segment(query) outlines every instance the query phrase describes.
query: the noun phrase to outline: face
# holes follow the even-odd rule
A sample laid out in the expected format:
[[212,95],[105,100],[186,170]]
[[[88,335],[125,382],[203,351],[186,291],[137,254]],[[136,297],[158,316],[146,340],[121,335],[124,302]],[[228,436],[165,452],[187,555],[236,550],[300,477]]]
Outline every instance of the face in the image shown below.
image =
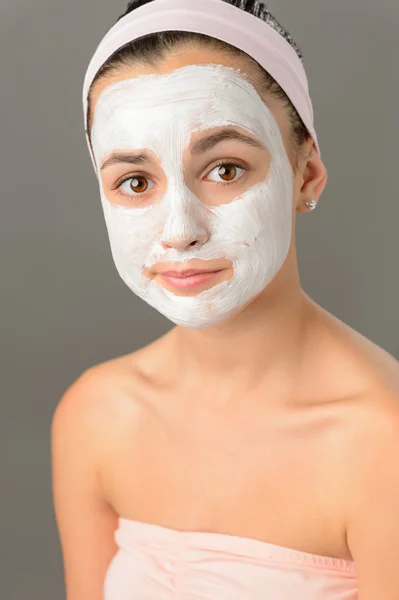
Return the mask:
[[[97,167],[102,204],[114,262],[121,277],[132,291],[177,325],[196,329],[216,326],[234,315],[264,290],[281,268],[287,256],[291,241],[293,208],[293,170],[283,135],[284,128],[242,71],[224,61],[175,63],[172,59],[159,70],[132,70],[105,84],[93,101],[92,145]],[[166,272],[199,269],[209,273],[192,278],[173,278]]]

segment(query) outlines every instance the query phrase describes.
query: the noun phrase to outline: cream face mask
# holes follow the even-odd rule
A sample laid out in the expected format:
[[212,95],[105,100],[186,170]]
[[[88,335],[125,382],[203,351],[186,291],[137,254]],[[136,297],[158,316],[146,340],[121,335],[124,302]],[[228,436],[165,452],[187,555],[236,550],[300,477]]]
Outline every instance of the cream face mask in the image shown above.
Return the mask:
[[[291,243],[293,173],[276,120],[255,89],[237,70],[220,65],[190,65],[165,74],[146,75],[118,82],[105,88],[97,100],[93,119],[92,142],[100,188],[101,200],[113,258],[119,275],[133,292],[177,325],[195,329],[213,327],[225,321],[256,296],[268,285],[283,265]],[[189,146],[193,133],[223,126],[238,126],[257,138],[270,151],[271,161],[266,179],[253,185],[227,203],[209,206],[204,204],[186,184],[183,168],[183,152]],[[156,155],[167,182],[163,196],[138,207],[139,192],[132,199],[132,206],[118,204],[107,199],[101,177],[100,166],[113,151],[146,150]],[[176,294],[164,287],[160,281],[143,276],[143,268],[156,268],[156,263],[167,263],[171,271],[191,267],[183,264],[194,259],[201,261],[226,259],[232,264],[232,277],[193,295]],[[168,246],[168,241],[177,239],[188,241],[181,249]],[[204,243],[190,245],[189,240],[207,239]]]

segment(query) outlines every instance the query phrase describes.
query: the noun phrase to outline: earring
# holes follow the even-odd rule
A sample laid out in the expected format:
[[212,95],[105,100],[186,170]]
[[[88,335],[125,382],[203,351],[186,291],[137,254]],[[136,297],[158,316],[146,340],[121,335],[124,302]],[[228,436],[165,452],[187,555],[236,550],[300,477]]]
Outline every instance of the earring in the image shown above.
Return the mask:
[[313,210],[315,209],[317,205],[317,201],[313,200],[309,201],[311,202],[307,201],[305,202],[306,206],[311,210]]

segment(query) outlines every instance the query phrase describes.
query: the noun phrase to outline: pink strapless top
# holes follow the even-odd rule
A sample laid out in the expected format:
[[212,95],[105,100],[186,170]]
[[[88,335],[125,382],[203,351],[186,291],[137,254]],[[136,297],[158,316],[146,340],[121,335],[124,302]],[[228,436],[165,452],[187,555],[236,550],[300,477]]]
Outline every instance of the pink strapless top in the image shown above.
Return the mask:
[[354,561],[312,554],[253,539],[219,533],[188,531],[181,531],[157,525],[126,519],[119,516],[119,526],[115,533],[115,539],[119,547],[108,568],[104,582],[104,600],[335,600],[356,600],[358,596]]

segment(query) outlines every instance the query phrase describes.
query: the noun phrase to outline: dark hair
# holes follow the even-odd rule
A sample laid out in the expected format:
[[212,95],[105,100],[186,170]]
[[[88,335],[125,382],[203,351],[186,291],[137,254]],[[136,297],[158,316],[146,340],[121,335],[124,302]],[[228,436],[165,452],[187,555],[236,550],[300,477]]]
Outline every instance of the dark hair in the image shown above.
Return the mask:
[[[113,53],[101,67],[93,80],[88,93],[87,128],[88,136],[91,144],[90,128],[92,116],[90,99],[92,90],[99,79],[112,73],[122,66],[133,66],[143,62],[151,66],[157,66],[166,56],[169,51],[184,44],[191,45],[198,45],[221,51],[229,55],[244,57],[252,63],[262,91],[268,93],[281,102],[287,110],[291,126],[290,139],[294,153],[294,158],[296,167],[302,145],[309,136],[307,129],[297,111],[285,92],[268,72],[256,61],[245,52],[221,40],[199,33],[173,30],[148,34],[126,44]],[[302,53],[290,34],[285,30],[271,13],[266,5],[257,0],[221,0],[237,7],[265,21],[287,40],[302,60]],[[154,0],[131,0],[123,14],[118,18],[116,22],[137,8]]]

